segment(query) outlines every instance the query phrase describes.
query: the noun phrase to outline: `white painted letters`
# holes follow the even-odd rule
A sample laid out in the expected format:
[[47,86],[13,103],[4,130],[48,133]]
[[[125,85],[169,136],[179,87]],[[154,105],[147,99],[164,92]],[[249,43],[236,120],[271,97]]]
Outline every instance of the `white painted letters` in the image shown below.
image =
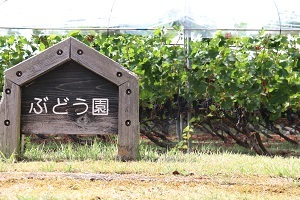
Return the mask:
[[[108,98],[93,98],[91,104],[92,102],[92,107],[91,111],[92,115],[108,115],[109,111],[109,102]],[[34,103],[31,103],[29,113],[40,114],[44,113],[48,113],[48,110],[46,102],[50,99],[47,96],[43,98],[34,98],[34,100],[38,102]],[[69,111],[65,110],[61,110],[67,106],[70,100],[67,96],[61,102],[61,98],[57,98],[57,102],[52,108],[52,112],[57,115],[67,115]],[[88,111],[89,107],[86,99],[78,98],[75,99],[76,102],[72,104],[72,106],[81,107],[81,109],[84,105],[84,110],[80,109],[80,111],[81,112],[77,112],[79,109],[75,109],[76,116],[77,115],[82,115],[86,113]]]

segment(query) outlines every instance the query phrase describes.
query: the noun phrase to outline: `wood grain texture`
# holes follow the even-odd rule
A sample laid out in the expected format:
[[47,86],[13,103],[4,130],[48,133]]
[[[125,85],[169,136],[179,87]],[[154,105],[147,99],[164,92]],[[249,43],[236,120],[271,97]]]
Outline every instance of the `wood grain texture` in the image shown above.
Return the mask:
[[[135,78],[133,79],[138,79],[136,75],[125,68],[121,66],[121,65],[109,58],[101,54],[95,50],[89,47],[77,40],[73,38],[71,38],[71,59],[81,64],[89,69],[94,72],[114,83],[119,86],[120,85],[126,82],[130,79]],[[120,77],[116,76],[118,72],[122,72],[122,76]],[[81,49],[82,53],[82,55],[78,54],[78,53]]]
[[[139,89],[138,80],[133,78],[119,87],[119,100],[120,98],[119,107],[119,116],[120,122],[119,120],[118,143],[118,158],[121,160],[136,160],[139,156],[139,147],[138,149],[139,143],[140,134],[139,123]],[[129,94],[128,90],[132,91]],[[129,124],[125,122],[130,122]]]
[[[2,97],[0,101],[0,152],[3,152],[4,154],[5,145],[5,141],[3,140],[6,140],[4,134],[4,102],[3,104],[4,100],[4,91],[2,94]],[[3,88],[4,90],[4,87]]]
[[[117,134],[118,130],[118,112],[119,90],[118,86],[92,72],[76,62],[71,60],[59,66],[53,70],[22,87],[22,110],[21,127],[22,133],[47,134]],[[109,98],[109,111],[108,115],[92,115],[92,98]],[[43,109],[42,114],[37,114],[32,111],[29,113],[32,103],[37,112],[41,111],[40,107],[38,107],[34,98],[38,98],[42,99],[47,97],[48,99],[40,104]],[[54,109],[55,112],[66,112],[69,114],[57,114],[53,113],[53,107],[58,104],[58,97],[60,102],[68,105],[59,106]],[[86,105],[72,105],[78,103],[85,103],[88,105],[88,109],[86,113],[79,115],[76,114],[82,112],[86,109]],[[77,100],[75,99],[78,98],[86,100],[85,102]],[[47,113],[46,112],[43,103],[44,102],[46,103]]]
[[[72,39],[68,39],[51,47],[37,55],[26,60],[5,71],[5,77],[18,85],[22,85],[44,74],[48,71],[61,64],[69,60],[70,58],[70,40]],[[62,54],[60,55],[59,56],[57,52],[58,50],[62,50]],[[17,76],[17,72],[21,72],[22,74],[21,76]]]
[[[14,153],[18,153],[20,140],[20,132],[24,133],[47,134],[114,134],[118,133],[118,158],[123,161],[130,160],[136,160],[139,156],[139,112],[138,108],[139,96],[139,91],[138,78],[136,75],[112,60],[73,38],[70,38],[25,61],[4,72],[5,73],[5,88],[9,88],[12,91],[4,95],[0,106],[0,118],[2,125],[0,125],[0,149],[7,155]],[[95,98],[104,98],[109,100],[109,111],[108,115],[94,115],[92,112],[92,100]],[[9,120],[9,124],[3,125],[5,120]],[[37,105],[37,101],[42,101],[38,104]]]
[[5,156],[9,157],[13,154],[18,154],[19,150],[20,136],[20,120],[21,112],[20,114],[21,108],[20,104],[21,100],[21,94],[20,87],[14,83],[7,79],[5,79],[5,81],[4,90],[9,89],[10,93],[6,94],[5,92],[4,97],[4,121],[7,120],[8,124],[4,125],[4,138],[5,144],[4,151]]

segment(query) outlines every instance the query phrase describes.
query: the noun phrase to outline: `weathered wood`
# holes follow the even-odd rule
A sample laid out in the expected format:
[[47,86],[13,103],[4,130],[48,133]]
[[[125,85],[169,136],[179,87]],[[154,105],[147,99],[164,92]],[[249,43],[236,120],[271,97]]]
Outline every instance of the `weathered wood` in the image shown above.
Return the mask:
[[139,129],[139,112],[138,108],[139,100],[139,90],[138,79],[133,78],[127,82],[123,84],[119,87],[119,124],[118,129],[119,127],[118,138],[118,158],[121,160],[136,160],[139,156],[139,148],[138,150],[140,134]]
[[4,125],[3,132],[3,138],[1,138],[2,142],[5,142],[1,150],[7,158],[13,154],[18,154],[19,149],[20,135],[20,101],[21,103],[20,87],[14,83],[6,79],[5,80],[4,91],[3,96],[4,112],[1,123],[5,124]]
[[4,105],[6,105],[2,102],[4,102],[4,91],[2,94],[2,97],[0,101],[0,152],[3,152],[4,154],[4,150],[6,147],[5,143],[6,141],[5,142],[4,131]]
[[[118,120],[118,112],[119,90],[118,86],[103,78],[72,60],[57,67],[53,70],[22,87],[22,110],[21,127],[22,133],[47,134],[117,134]],[[94,98],[107,98],[109,101],[109,110],[108,115],[93,115],[92,110]],[[53,107],[58,104],[57,97],[61,103],[67,104],[54,109],[58,112],[68,112],[68,114],[53,114]],[[38,98],[42,99],[47,97],[46,101],[42,100],[40,104],[42,108],[38,107],[34,98]],[[83,114],[77,115],[87,109],[83,102],[88,106],[88,110]],[[39,114],[36,114],[31,108],[38,112],[43,111]],[[44,102],[48,111],[45,111]],[[82,105],[72,105],[78,103]],[[78,98],[81,100],[76,100]]]
[[120,85],[126,82],[133,77],[137,78],[137,76],[116,62],[105,56],[101,54],[95,50],[83,44],[77,40],[73,38],[71,38],[71,59],[79,63],[92,71],[114,83],[119,86]]
[[0,130],[0,150],[4,152],[6,156],[19,152],[20,133],[50,134],[105,134],[118,133],[118,158],[121,160],[134,160],[138,158],[139,154],[138,148],[139,144],[139,112],[138,108],[139,94],[138,78],[136,75],[112,60],[73,38],[68,39],[25,61],[6,71],[5,72],[5,86],[4,90],[9,89],[7,93],[3,93],[3,97],[0,106],[1,121]]
[[56,45],[51,47],[37,55],[30,58],[24,61],[5,71],[5,77],[18,85],[22,85],[33,80],[34,79],[46,73],[50,70],[59,65],[69,60],[70,50],[70,43],[71,39],[68,39]]

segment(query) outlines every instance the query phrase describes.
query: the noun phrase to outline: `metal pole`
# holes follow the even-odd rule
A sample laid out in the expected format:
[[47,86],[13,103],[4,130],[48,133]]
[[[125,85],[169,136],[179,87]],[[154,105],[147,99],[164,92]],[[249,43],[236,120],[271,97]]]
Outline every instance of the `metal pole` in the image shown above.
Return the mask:
[[[184,43],[186,58],[186,70],[190,70],[191,68],[191,63],[189,55],[191,51],[190,43],[191,39],[191,31],[189,30],[184,30]],[[187,115],[187,126],[190,126],[191,116],[191,112],[190,107],[191,109],[191,103],[189,98],[187,103],[188,108]],[[186,133],[191,136],[189,138],[187,142],[188,149],[186,150],[189,152],[190,152],[192,148],[192,141],[191,132],[189,131]],[[187,86],[187,91],[190,91],[190,85],[188,81]]]
[[176,119],[176,131],[178,138],[179,143],[181,141],[182,141],[183,138],[182,137],[183,128],[182,119],[182,115],[180,111],[180,88],[178,88],[178,94],[177,103],[178,109]]

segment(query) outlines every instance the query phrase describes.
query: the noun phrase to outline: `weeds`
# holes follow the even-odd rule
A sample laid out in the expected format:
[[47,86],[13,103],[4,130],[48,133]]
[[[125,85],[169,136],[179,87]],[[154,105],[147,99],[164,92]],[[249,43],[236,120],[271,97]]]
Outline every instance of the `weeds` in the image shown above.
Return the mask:
[[48,145],[42,144],[27,143],[26,148],[22,156],[22,160],[37,161],[59,161],[85,160],[89,159],[94,160],[109,160],[113,159],[116,154],[117,148],[115,144],[107,144],[101,143],[95,140],[91,145],[87,143],[83,145],[74,143],[61,143],[51,142],[46,144]]
[[274,157],[267,157],[248,154],[244,149],[234,146],[229,150],[215,145],[211,143],[201,145],[188,154],[175,148],[171,149],[166,149],[147,143],[147,141],[141,141],[140,146],[140,160],[135,162],[118,162],[116,157],[117,153],[117,147],[116,142],[106,143],[95,140],[93,143],[80,144],[70,143],[58,143],[53,141],[39,144],[32,142],[28,142],[21,158],[21,162],[16,162],[13,156],[9,158],[5,158],[1,153],[0,172],[9,171],[14,167],[21,171],[41,171],[52,172],[56,171],[71,172],[110,173],[119,173],[172,174],[172,172],[177,171],[182,175],[194,174],[203,175],[212,175],[221,174],[224,176],[259,175],[299,179],[300,175],[300,160],[295,157],[290,157],[286,158],[278,156]]
[[1,162],[1,161],[7,163],[11,164],[16,162],[16,158],[15,154],[13,154],[9,157],[6,157],[0,150],[0,164]]

